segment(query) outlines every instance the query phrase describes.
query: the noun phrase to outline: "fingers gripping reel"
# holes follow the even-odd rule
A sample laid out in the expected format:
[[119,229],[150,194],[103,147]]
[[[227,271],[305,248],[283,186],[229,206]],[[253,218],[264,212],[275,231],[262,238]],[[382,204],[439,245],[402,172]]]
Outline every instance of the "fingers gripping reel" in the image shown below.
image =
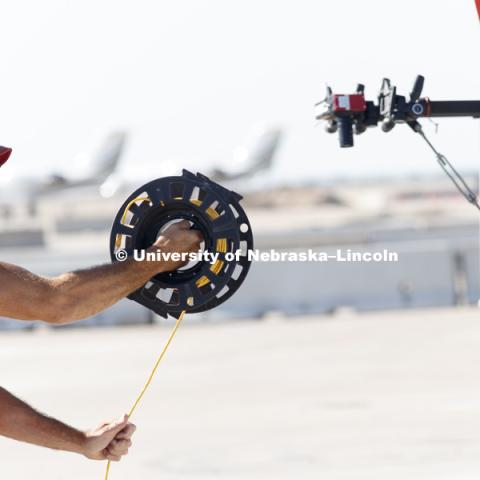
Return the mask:
[[116,215],[111,231],[110,242],[110,252],[112,261],[116,261],[116,251],[124,249],[130,258],[135,250],[144,250],[153,244],[162,228],[178,219],[186,219],[203,234],[205,245],[205,251],[219,255],[214,263],[202,260],[192,266],[188,265],[182,269],[156,275],[142,287],[127,297],[141,304],[163,317],[169,315],[178,318],[183,310],[193,314],[211,309],[224,302],[240,287],[248,272],[251,261],[248,256],[248,251],[253,248],[253,238],[250,223],[239,202],[242,198],[239,194],[228,190],[198,172],[196,175],[184,169],[182,175],[156,179],[139,188],[128,197]]

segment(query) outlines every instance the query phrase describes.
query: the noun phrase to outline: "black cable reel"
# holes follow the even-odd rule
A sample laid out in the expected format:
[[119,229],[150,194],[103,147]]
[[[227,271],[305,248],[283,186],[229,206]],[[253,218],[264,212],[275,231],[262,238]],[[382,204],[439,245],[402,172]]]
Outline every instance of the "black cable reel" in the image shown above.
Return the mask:
[[169,315],[178,318],[184,309],[187,313],[197,313],[209,310],[223,303],[235,293],[243,282],[249,270],[251,262],[248,253],[253,247],[253,237],[249,221],[240,203],[242,196],[219,185],[200,173],[196,175],[184,169],[182,175],[156,179],[140,187],[129,196],[116,215],[110,235],[110,253],[112,261],[117,261],[116,253],[122,248],[130,258],[135,250],[140,251],[149,248],[165,228],[180,219],[188,220],[194,228],[200,231],[204,239],[204,251],[218,255],[214,263],[203,258],[195,263],[191,262],[184,267],[175,271],[157,274],[138,290],[127,296],[165,318]]

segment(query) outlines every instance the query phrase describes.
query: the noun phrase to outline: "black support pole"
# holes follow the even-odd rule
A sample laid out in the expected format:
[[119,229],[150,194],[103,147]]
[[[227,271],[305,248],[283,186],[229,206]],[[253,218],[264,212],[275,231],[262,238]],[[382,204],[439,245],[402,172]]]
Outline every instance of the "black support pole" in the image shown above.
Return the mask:
[[423,100],[426,112],[426,116],[435,117],[480,117],[480,101],[430,101],[430,102]]

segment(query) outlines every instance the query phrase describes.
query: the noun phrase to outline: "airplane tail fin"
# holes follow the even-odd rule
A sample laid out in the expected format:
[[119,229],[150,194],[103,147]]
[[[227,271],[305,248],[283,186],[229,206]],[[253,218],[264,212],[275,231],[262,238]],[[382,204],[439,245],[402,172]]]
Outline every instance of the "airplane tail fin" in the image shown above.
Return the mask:
[[250,148],[242,148],[237,150],[233,163],[234,169],[231,171],[226,171],[222,169],[215,169],[212,176],[219,181],[226,180],[235,180],[251,176],[261,171],[268,170],[272,165],[277,151],[283,135],[283,131],[277,128],[264,129],[257,133]]
[[127,133],[123,131],[117,131],[108,135],[101,147],[92,159],[91,166],[90,176],[98,181],[104,181],[115,171],[117,167],[125,146],[127,138]]

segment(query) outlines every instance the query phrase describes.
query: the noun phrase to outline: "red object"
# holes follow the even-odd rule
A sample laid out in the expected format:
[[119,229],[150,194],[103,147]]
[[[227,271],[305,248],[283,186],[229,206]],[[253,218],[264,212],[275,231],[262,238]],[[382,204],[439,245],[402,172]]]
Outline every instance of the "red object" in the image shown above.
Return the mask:
[[480,0],[475,0],[476,5],[477,9],[477,13],[478,13],[480,19]]
[[0,147],[0,167],[7,161],[12,151],[12,150],[13,149],[1,146]]
[[365,99],[363,94],[357,94],[343,95],[339,94],[334,96],[333,101],[333,108],[334,112],[363,112],[366,110],[366,106]]

